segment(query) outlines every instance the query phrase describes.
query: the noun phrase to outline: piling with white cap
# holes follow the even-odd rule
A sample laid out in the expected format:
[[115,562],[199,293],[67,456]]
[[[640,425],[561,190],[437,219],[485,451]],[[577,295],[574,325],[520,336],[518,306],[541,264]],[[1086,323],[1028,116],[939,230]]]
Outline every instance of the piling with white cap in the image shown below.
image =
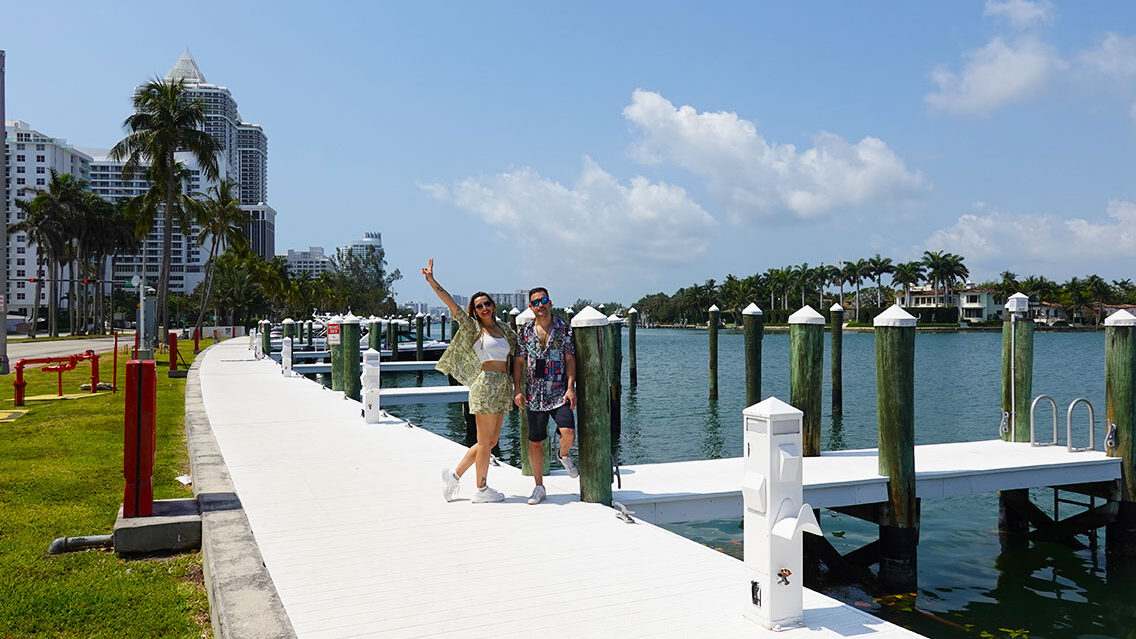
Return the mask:
[[605,367],[605,358],[608,317],[588,305],[574,316],[571,323],[575,343],[577,380],[577,428],[579,447],[580,494],[582,501],[612,505],[612,473],[610,410],[608,400],[609,388],[609,374]]
[[709,399],[718,399],[718,326],[720,314],[719,306],[713,305],[708,309],[709,363]]
[[637,353],[636,336],[638,320],[638,310],[632,307],[628,311],[628,317],[629,331],[628,335],[629,369],[629,385],[633,388],[637,387]]
[[360,319],[349,311],[348,315],[343,318],[341,329],[341,363],[343,386],[344,393],[346,397],[357,401],[361,401],[360,388]]
[[613,441],[619,441],[621,431],[622,361],[622,329],[623,319],[614,313],[608,316],[607,343],[609,343],[607,368],[609,373],[609,400],[610,424]]
[[763,311],[754,303],[750,303],[743,311],[743,324],[746,380],[746,406],[752,406],[760,401],[762,380],[761,364],[762,360],[762,346],[764,322]]
[[790,332],[790,404],[803,411],[803,455],[808,456],[820,456],[823,347],[824,317],[810,306],[806,305],[789,316]]
[[1005,306],[1008,316],[1003,323],[1002,338],[1001,398],[1002,412],[1000,435],[1004,441],[1026,442],[1030,441],[1029,424],[1029,413],[1032,396],[1032,377],[1035,323],[1028,317],[1028,297],[1020,292],[1009,297]]
[[337,391],[342,391],[344,387],[342,364],[343,357],[342,340],[341,336],[343,317],[336,315],[328,320],[326,340],[330,354],[331,364],[331,389]]
[[1123,557],[1130,560],[1136,556],[1136,437],[1133,432],[1136,427],[1136,316],[1125,310],[1119,310],[1105,319],[1106,410],[1107,420],[1106,451],[1108,455],[1122,458],[1122,492],[1116,519],[1106,526],[1106,550],[1110,559]]
[[874,318],[878,425],[878,473],[889,478],[887,512],[880,526],[880,554],[879,581],[881,589],[890,594],[915,592],[917,581],[918,512],[916,490],[914,438],[914,360],[916,319],[896,304]]
[[842,340],[844,308],[840,303],[835,303],[830,309],[831,353],[831,409],[833,415],[842,415]]

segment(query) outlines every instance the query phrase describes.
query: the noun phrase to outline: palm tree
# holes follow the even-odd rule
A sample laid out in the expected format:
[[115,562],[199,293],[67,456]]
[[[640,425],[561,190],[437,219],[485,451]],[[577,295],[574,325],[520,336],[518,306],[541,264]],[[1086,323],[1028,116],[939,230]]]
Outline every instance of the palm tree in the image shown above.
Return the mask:
[[891,258],[883,258],[878,252],[875,256],[867,260],[868,270],[871,276],[875,280],[877,287],[877,306],[882,306],[883,302],[882,295],[882,275],[893,273],[896,270]]
[[188,153],[208,180],[217,181],[219,172],[216,154],[222,150],[221,144],[203,130],[206,120],[204,102],[190,98],[181,80],[175,82],[156,79],[138,88],[133,98],[135,112],[123,122],[129,133],[110,150],[110,157],[117,160],[126,159],[122,175],[126,178],[148,163],[148,177],[163,193],[163,233],[157,304],[157,325],[169,327],[167,306],[176,196],[183,188],[175,152]]
[[855,285],[856,289],[855,304],[855,321],[860,321],[860,295],[861,285],[864,278],[869,275],[868,262],[863,259],[859,259],[853,262],[845,262],[842,271],[846,282]]
[[[932,285],[932,295],[937,307],[939,304],[939,286],[945,273],[947,261],[947,254],[942,251],[925,251],[923,257],[922,262],[926,268],[926,275]],[[944,295],[943,306],[947,303]]]
[[1008,270],[1000,273],[1000,281],[998,288],[1000,294],[1004,300],[1007,299],[1017,291],[1019,287],[1016,274]]
[[1094,274],[1085,277],[1083,281],[1084,289],[1086,294],[1093,303],[1096,319],[1096,325],[1099,326],[1102,320],[1103,308],[1103,304],[1108,301],[1112,294],[1112,290],[1108,283],[1098,275]]
[[904,303],[910,306],[910,287],[917,284],[924,279],[925,275],[924,270],[924,263],[917,261],[900,263],[896,265],[892,274],[892,282],[893,286],[897,284],[903,286],[904,296]]
[[208,239],[210,248],[202,290],[200,309],[195,326],[196,333],[200,334],[205,314],[208,309],[213,286],[213,279],[216,268],[216,259],[227,246],[243,246],[246,242],[244,228],[249,218],[248,213],[241,208],[239,196],[233,192],[238,188],[237,182],[225,179],[209,187],[208,194],[198,201],[194,207],[200,229],[197,239],[198,246],[203,245]]

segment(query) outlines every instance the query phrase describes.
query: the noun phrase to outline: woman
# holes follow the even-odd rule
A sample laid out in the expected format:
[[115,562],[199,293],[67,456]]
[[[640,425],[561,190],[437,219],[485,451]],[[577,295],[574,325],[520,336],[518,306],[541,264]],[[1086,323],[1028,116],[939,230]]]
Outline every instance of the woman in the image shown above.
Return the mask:
[[504,494],[486,485],[491,450],[498,442],[504,413],[512,409],[514,392],[512,377],[508,372],[508,361],[516,346],[515,332],[497,320],[495,303],[486,293],[478,292],[471,297],[467,312],[463,312],[450,295],[436,281],[433,274],[433,258],[422,270],[426,280],[449,310],[459,326],[448,347],[436,365],[436,369],[453,377],[469,388],[469,407],[476,420],[477,442],[471,446],[455,468],[443,470],[443,497],[452,502],[458,491],[460,478],[471,465],[476,467],[477,489],[472,499],[473,503],[499,502],[504,499]]

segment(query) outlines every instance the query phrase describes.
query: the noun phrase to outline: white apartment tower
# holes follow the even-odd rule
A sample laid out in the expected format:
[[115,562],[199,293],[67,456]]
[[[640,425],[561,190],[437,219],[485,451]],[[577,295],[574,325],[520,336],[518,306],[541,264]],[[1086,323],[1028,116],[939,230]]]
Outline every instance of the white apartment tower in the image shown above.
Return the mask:
[[[5,150],[4,177],[8,185],[5,206],[7,225],[26,219],[26,214],[17,207],[16,200],[29,200],[35,196],[37,191],[46,189],[53,169],[60,174],[70,174],[80,180],[91,180],[92,157],[60,138],[54,138],[33,129],[26,122],[8,119],[5,123]],[[30,241],[24,232],[9,235],[9,247],[7,268],[8,280],[8,313],[29,316],[34,305],[34,285],[27,280],[34,277],[46,277],[46,265],[42,261],[37,265],[36,245]],[[40,305],[47,305],[47,287],[41,291]]]
[[[202,100],[207,118],[203,129],[220,142],[223,148],[218,157],[219,177],[238,181],[241,205],[252,218],[245,230],[252,250],[266,260],[274,255],[275,220],[276,211],[267,204],[267,138],[260,125],[242,122],[235,100],[227,87],[208,83],[187,48],[175,65],[165,76],[166,81],[182,81],[189,98]],[[197,228],[190,228],[187,233],[175,226],[170,279],[171,292],[189,294],[204,277],[204,267],[209,253],[196,244]],[[121,178],[122,163],[109,160],[106,150],[92,149],[94,157],[92,191],[112,199],[140,194],[150,185],[139,175],[125,182]],[[132,275],[145,272],[147,277],[156,277],[160,268],[162,223],[160,216],[143,244],[141,254],[121,256],[115,263],[115,279],[129,280]],[[183,188],[187,193],[206,192],[210,185],[189,154],[179,153],[177,159],[189,167],[191,176]]]

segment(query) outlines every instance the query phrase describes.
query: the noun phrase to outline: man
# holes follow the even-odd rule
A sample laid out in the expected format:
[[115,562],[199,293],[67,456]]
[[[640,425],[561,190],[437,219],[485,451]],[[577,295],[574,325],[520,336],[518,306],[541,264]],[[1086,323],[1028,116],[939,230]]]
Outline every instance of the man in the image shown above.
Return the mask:
[[513,371],[515,389],[514,404],[527,411],[529,448],[529,458],[536,486],[527,504],[536,505],[545,499],[546,491],[543,485],[543,444],[548,435],[548,423],[551,418],[555,423],[560,435],[558,458],[571,478],[578,477],[579,473],[569,454],[575,438],[574,409],[576,405],[574,344],[570,325],[551,314],[552,306],[547,289],[538,287],[529,290],[529,303],[535,319],[519,329]]

